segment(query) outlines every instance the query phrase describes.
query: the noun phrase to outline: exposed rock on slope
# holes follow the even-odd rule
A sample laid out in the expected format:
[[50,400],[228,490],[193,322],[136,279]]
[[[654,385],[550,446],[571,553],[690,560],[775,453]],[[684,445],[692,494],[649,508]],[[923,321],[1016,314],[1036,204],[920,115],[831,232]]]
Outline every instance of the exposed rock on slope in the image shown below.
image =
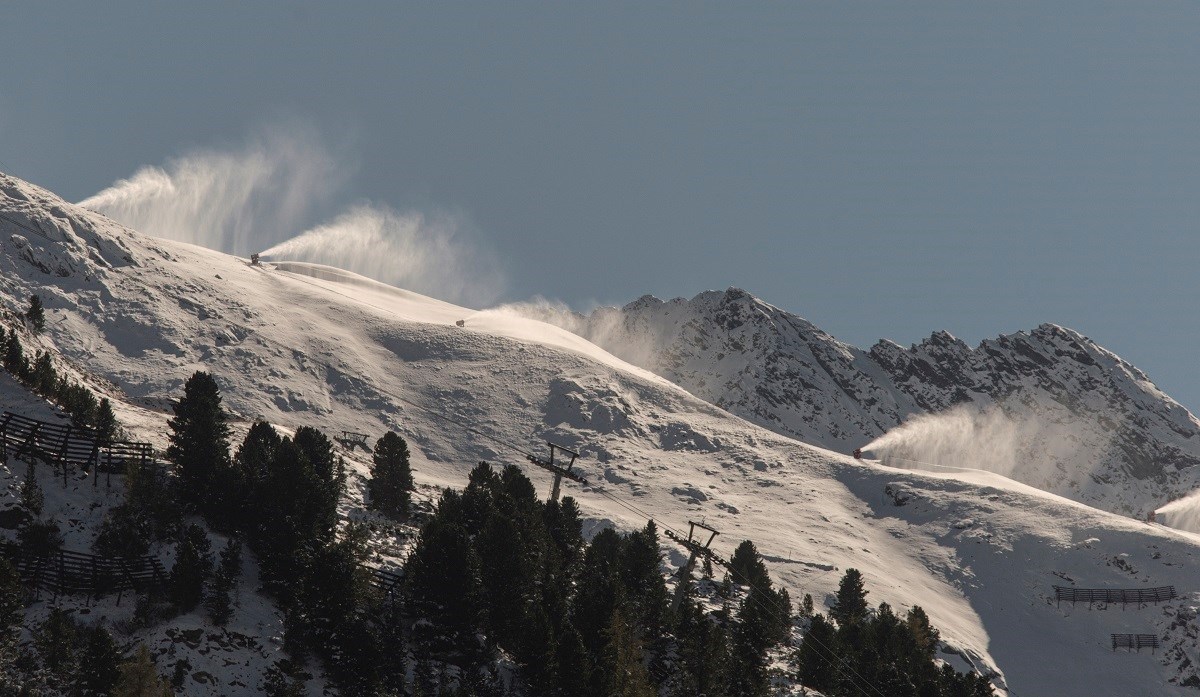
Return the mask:
[[1200,422],[1183,407],[1157,388],[1143,372],[1073,330],[1050,324],[989,340],[974,348],[942,331],[907,349],[883,340],[867,351],[842,343],[806,320],[768,304],[737,288],[663,302],[648,295],[621,308],[601,308],[587,316],[544,312],[544,318],[570,328],[622,358],[661,375],[703,399],[776,432],[842,452],[861,446],[916,414],[941,411],[962,404],[999,408],[1023,427],[1022,462],[1011,475],[1025,483],[1115,512],[1138,515],[1196,487],[1200,470]]

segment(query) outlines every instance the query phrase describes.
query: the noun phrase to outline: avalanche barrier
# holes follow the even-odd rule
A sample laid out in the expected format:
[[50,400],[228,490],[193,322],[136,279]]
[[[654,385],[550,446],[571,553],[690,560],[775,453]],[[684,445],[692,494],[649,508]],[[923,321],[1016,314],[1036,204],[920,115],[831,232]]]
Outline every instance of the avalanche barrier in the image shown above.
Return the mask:
[[1073,603],[1080,602],[1086,602],[1090,605],[1096,602],[1111,604],[1121,603],[1123,607],[1129,603],[1142,604],[1152,602],[1156,604],[1176,598],[1177,594],[1174,586],[1169,586],[1140,589],[1088,589],[1053,586],[1057,604],[1065,600]]

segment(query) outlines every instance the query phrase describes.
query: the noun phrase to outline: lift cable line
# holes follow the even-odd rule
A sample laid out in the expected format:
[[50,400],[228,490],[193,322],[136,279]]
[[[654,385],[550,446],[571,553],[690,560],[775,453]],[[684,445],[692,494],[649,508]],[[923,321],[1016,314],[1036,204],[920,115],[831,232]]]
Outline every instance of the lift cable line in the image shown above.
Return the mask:
[[[550,500],[557,503],[559,499],[561,483],[564,477],[587,486],[588,481],[571,470],[579,454],[555,443],[547,441],[550,451],[550,457],[548,461],[531,454],[526,455],[527,460],[535,465],[553,473],[554,477]],[[555,464],[555,454],[556,450],[571,457],[569,462],[565,467]]]
[[[842,657],[823,642],[814,637],[805,638],[814,642],[825,658],[863,694],[886,697],[877,687],[865,679]],[[395,399],[435,418],[447,422],[530,459],[533,455],[502,439],[479,430],[447,415],[415,403],[405,398],[392,395]],[[736,582],[753,590],[747,597],[747,601],[756,603],[760,608],[775,613],[785,612],[790,616],[791,608],[783,608],[775,597],[754,585],[752,581],[727,565]],[[686,539],[682,532],[658,521],[644,510],[603,488],[587,483],[589,489],[649,522],[656,522],[668,537]]]
[[[873,693],[881,697],[886,697],[876,686],[865,679],[843,658],[815,637],[808,637],[843,676],[850,680],[861,693],[869,695]],[[389,396],[435,418],[454,425],[528,459],[532,454],[502,439],[479,430],[451,417],[396,395]],[[588,483],[589,490],[604,497],[649,522],[656,522],[663,530],[672,532],[683,538],[682,532],[659,522],[651,515],[633,504],[594,484]],[[749,594],[748,600],[759,603],[759,607],[779,612],[781,608],[775,596],[763,593],[748,579],[743,576],[739,583],[761,592]],[[293,274],[288,274],[289,278],[341,296],[389,314],[395,314],[393,311],[312,282]],[[765,595],[770,606],[765,605],[759,595]],[[742,576],[731,569],[731,575]],[[787,608],[786,612],[790,616],[791,608]]]

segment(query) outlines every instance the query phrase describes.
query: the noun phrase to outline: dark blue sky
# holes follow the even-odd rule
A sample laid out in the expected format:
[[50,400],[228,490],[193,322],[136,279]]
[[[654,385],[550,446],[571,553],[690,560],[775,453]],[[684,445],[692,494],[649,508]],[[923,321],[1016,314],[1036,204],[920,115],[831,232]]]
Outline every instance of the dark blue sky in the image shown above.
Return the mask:
[[941,328],[970,341],[1050,321],[1076,328],[1135,363],[1188,407],[1200,407],[1200,373],[1191,365],[1200,334],[1193,302],[1200,237],[1200,6],[1189,3],[856,3],[684,4],[310,3],[7,3],[0,26],[0,167],[78,201],[120,178],[199,148],[231,148],[278,122],[305,123],[344,164],[345,177],[308,223],[361,199],[403,209],[430,206],[462,212],[495,251],[510,301],[539,294],[580,306],[627,301],[647,292],[667,298],[735,284],[808,318],[842,339],[865,346],[882,336],[907,344]]

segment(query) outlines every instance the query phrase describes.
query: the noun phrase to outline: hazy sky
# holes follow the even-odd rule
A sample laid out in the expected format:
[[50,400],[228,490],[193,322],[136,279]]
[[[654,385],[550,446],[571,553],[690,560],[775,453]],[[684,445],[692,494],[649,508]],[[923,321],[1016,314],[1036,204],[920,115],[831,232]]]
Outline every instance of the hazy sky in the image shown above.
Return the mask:
[[862,347],[884,336],[907,344],[942,328],[970,341],[1051,321],[1076,328],[1135,363],[1188,407],[1200,408],[1200,372],[1192,364],[1200,336],[1194,297],[1200,234],[1200,5],[1193,3],[685,3],[326,3],[5,3],[0,24],[0,168],[78,201],[147,165],[161,165],[199,149],[233,152],[280,129],[303,133],[332,161],[329,188],[296,222],[315,226],[362,202],[402,211],[451,211],[492,251],[506,301],[540,294],[585,309],[594,303],[619,304],[649,292],[667,298],[736,284]]

